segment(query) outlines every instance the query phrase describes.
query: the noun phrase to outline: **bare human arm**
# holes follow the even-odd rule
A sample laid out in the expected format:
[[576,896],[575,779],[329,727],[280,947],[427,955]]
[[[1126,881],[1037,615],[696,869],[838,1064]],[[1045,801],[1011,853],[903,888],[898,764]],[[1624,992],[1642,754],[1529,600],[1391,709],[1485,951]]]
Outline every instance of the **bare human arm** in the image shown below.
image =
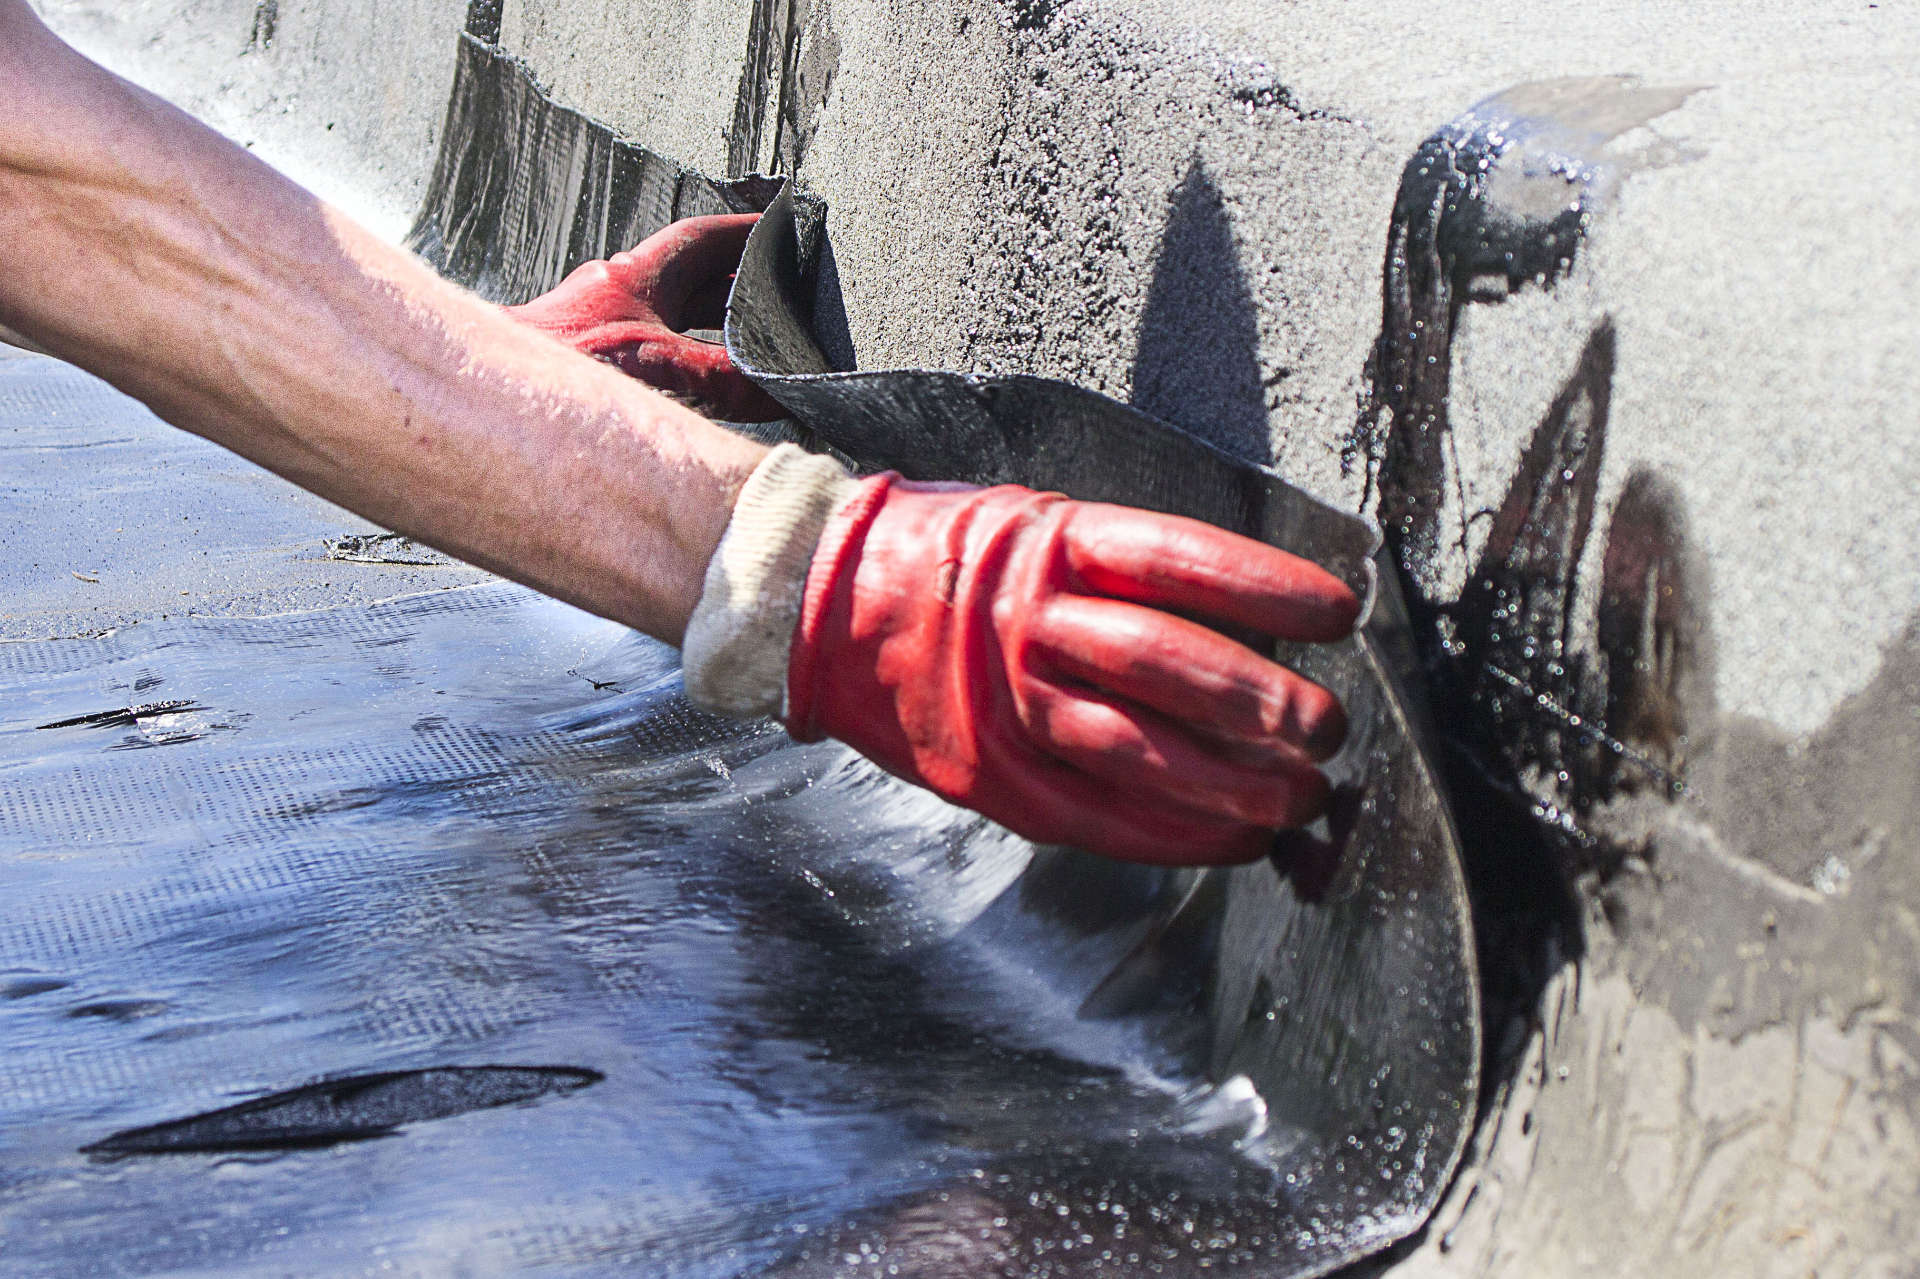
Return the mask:
[[166,418],[370,519],[595,612],[678,644],[741,485],[767,452],[610,368],[545,337],[451,284],[192,118],[81,57],[48,31],[23,0],[0,0],[0,294],[0,324],[115,384]]

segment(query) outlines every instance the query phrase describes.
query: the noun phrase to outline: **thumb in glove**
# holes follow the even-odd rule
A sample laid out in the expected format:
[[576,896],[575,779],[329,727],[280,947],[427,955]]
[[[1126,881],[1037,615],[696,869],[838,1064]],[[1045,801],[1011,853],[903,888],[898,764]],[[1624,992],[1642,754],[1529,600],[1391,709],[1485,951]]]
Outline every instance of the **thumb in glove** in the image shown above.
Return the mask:
[[669,225],[629,251],[580,265],[552,290],[527,303],[504,308],[508,314],[589,355],[602,360],[707,415],[725,421],[768,421],[785,416],[785,410],[736,369],[722,345],[686,335],[686,329],[721,329],[734,273],[757,214],[694,217]]

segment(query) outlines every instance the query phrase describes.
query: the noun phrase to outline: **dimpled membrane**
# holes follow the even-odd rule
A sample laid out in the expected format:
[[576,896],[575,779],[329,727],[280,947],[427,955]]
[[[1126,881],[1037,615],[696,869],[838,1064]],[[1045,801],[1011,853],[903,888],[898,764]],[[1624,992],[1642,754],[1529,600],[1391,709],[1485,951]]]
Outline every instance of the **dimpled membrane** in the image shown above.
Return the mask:
[[[435,1274],[460,1267],[684,1274],[807,1273],[810,1241],[984,1196],[1037,1240],[1064,1224],[1053,1203],[1133,1205],[1145,1221],[1176,1185],[1259,1238],[1280,1176],[1260,1138],[1258,1110],[1206,1084],[1199,983],[1168,1007],[1094,1021],[1073,1010],[1136,946],[1163,893],[1102,924],[1055,919],[1050,902],[1022,900],[1028,846],[877,773],[835,746],[796,747],[771,725],[723,723],[684,704],[669,650],[517,588],[494,584],[309,615],[148,622],[99,638],[11,646],[84,649],[89,661],[6,660],[0,726],[0,886],[9,907],[0,921],[0,1128],[10,1186],[0,1208],[5,1273],[358,1273],[377,1255]],[[386,1139],[314,1147],[310,1125],[250,1149],[107,1158],[82,1147],[314,1082],[403,1072],[341,1135],[392,1130]],[[556,1065],[606,1076],[581,1091],[526,1089],[524,1104],[464,1110],[444,1097],[451,1067]],[[121,705],[142,678],[193,708],[123,721],[37,728]],[[1172,1219],[1140,1230],[1178,1250],[1189,1233]],[[188,1147],[223,1120],[186,1126]]]

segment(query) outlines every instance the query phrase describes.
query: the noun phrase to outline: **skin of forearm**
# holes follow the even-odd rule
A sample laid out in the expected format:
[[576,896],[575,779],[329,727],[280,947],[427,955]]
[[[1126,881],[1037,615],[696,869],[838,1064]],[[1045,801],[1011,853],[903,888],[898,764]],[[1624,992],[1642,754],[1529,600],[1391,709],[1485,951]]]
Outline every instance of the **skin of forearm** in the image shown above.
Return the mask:
[[0,324],[142,399],[167,421],[206,437],[371,520],[677,644],[737,493],[764,450],[605,366],[534,333],[449,283],[191,118],[66,49],[18,0],[0,2]]

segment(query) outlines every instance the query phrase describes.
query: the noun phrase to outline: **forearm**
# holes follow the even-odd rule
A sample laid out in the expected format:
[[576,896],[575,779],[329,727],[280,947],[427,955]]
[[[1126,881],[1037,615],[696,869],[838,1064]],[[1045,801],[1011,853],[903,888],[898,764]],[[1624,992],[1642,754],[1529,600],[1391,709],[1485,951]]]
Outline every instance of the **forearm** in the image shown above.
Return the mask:
[[677,643],[738,488],[764,451],[610,369],[536,335],[432,273],[191,119],[67,51],[17,3],[0,6],[0,230],[0,323],[119,385],[175,424],[210,438],[365,516],[580,605]]

